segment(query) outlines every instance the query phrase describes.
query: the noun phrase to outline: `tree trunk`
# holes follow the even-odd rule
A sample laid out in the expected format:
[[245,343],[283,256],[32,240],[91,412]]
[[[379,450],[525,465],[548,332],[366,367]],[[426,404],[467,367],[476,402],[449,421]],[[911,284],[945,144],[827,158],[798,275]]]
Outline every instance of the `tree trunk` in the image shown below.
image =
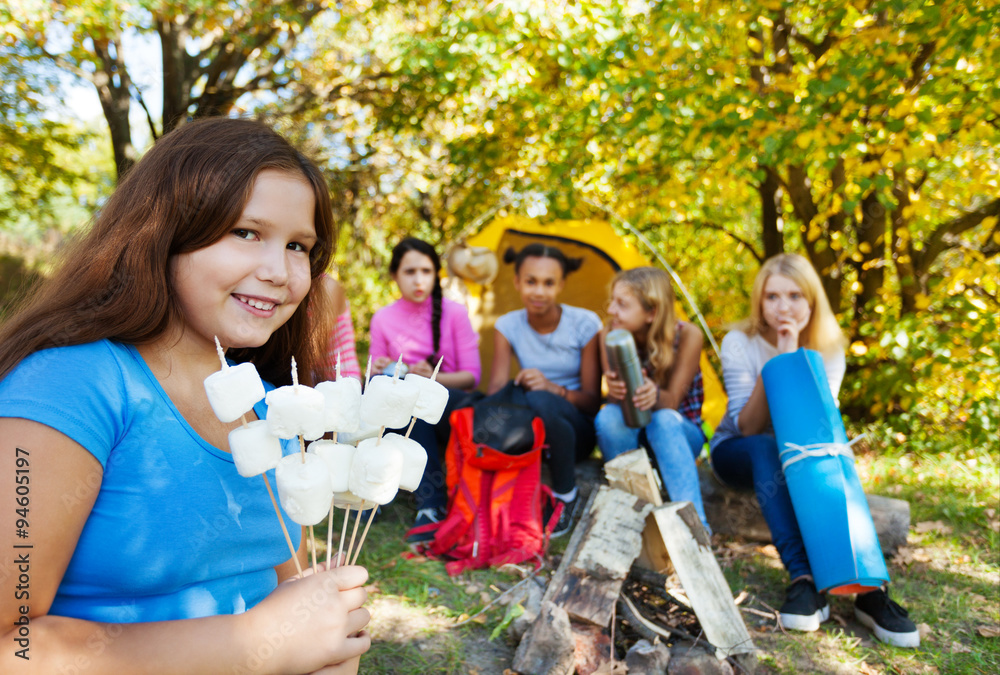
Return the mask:
[[854,298],[855,322],[863,318],[866,305],[880,294],[884,281],[885,243],[887,212],[885,208],[877,198],[877,192],[873,190],[862,199],[862,220],[856,231],[859,252],[861,259],[855,266],[860,287]]
[[[798,165],[789,165],[786,183],[794,213],[800,224],[801,238],[809,258],[820,277],[825,293],[834,312],[839,312],[842,297],[839,265],[837,253],[829,246],[829,235],[841,228],[839,221],[832,219],[826,222],[826,232],[821,232],[819,236],[811,237],[810,229],[819,214],[811,193],[809,180],[804,168]],[[825,246],[820,246],[821,241]]]
[[922,290],[915,271],[912,244],[908,224],[903,214],[910,205],[909,186],[902,171],[893,184],[893,193],[896,205],[891,214],[891,252],[894,262],[900,290],[901,315],[913,314],[917,309],[916,302],[917,296]]
[[95,52],[101,66],[90,78],[97,91],[103,112],[108,124],[118,179],[119,181],[135,163],[137,154],[132,142],[129,118],[130,108],[130,80],[125,65],[120,39],[93,40]]
[[189,70],[189,57],[186,51],[186,44],[189,38],[186,16],[157,17],[156,28],[161,40],[163,76],[162,134],[172,130],[185,120],[190,102],[190,96],[192,84],[192,74]]
[[765,167],[765,178],[757,187],[761,202],[761,213],[762,241],[765,260],[773,256],[784,252],[783,236],[778,224],[780,213],[780,200],[778,194],[780,184],[776,175],[771,167]]

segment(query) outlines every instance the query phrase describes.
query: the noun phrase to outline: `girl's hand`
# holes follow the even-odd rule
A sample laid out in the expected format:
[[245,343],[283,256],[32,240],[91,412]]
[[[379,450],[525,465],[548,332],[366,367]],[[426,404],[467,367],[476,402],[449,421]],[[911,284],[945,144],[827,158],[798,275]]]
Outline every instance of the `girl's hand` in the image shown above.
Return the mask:
[[557,388],[537,369],[526,369],[519,372],[514,379],[515,384],[525,387],[529,391],[537,391],[548,390],[558,394],[561,388]]
[[373,361],[373,372],[377,373],[381,373],[386,367],[395,362],[395,360],[385,356],[381,356],[383,357],[379,357]]
[[636,389],[633,395],[633,402],[636,408],[643,411],[650,410],[656,405],[659,395],[659,387],[651,380],[645,377],[643,383]]
[[[341,663],[328,666],[314,672],[310,675],[354,675],[359,672],[360,661],[361,655]],[[367,637],[370,641],[370,637],[367,631],[362,631],[362,633],[354,637]]]
[[[309,568],[301,578],[294,578],[281,583],[271,594],[244,615],[248,623],[248,635],[254,635],[257,642],[265,643],[276,635],[283,640],[272,639],[276,670],[284,672],[308,672],[351,673],[351,664],[370,648],[371,638],[365,630],[371,614],[362,606],[368,598],[364,585],[368,578],[367,569],[357,566],[345,566],[313,573]],[[339,669],[326,671],[331,666]]]
[[779,352],[784,353],[794,352],[799,346],[799,337],[802,330],[808,325],[809,316],[797,321],[790,318],[779,323],[776,327],[776,346]]
[[423,377],[430,378],[433,373],[433,368],[425,359],[408,365],[410,373],[414,373]]
[[608,399],[614,401],[623,401],[627,395],[627,391],[625,383],[618,375],[616,371],[607,371],[605,375],[608,391]]

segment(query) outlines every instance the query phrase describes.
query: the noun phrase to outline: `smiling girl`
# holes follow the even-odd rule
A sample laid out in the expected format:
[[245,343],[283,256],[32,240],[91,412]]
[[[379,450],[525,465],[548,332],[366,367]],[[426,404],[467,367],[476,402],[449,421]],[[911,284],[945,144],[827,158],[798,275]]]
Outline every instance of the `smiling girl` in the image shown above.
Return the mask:
[[[266,126],[252,121],[221,118],[189,123],[163,137],[124,178],[85,236],[69,251],[56,273],[0,331],[0,454],[7,466],[24,466],[30,500],[24,504],[27,537],[16,538],[10,508],[0,516],[0,595],[15,598],[15,545],[28,545],[31,557],[30,594],[22,604],[3,601],[0,620],[10,627],[21,613],[31,618],[31,660],[16,660],[12,649],[0,651],[0,672],[70,672],[85,662],[95,672],[149,672],[220,673],[244,668],[267,673],[354,673],[369,644],[364,568],[341,567],[290,580],[294,569],[263,482],[240,477],[228,449],[227,434],[240,423],[223,424],[211,411],[202,381],[220,368],[214,341],[217,336],[232,362],[254,362],[269,388],[290,382],[290,359],[295,355],[305,384],[321,363],[324,333],[306,319],[319,275],[329,263],[335,238],[326,183],[317,167]],[[15,503],[15,482],[2,481],[0,502]],[[266,408],[260,401],[247,417],[265,418]],[[294,540],[301,540],[301,530],[288,521]],[[311,313],[317,320],[327,314],[318,304]]]
[[[809,261],[796,254],[781,254],[768,259],[758,272],[751,294],[751,315],[740,328],[727,333],[721,346],[723,376],[728,397],[727,411],[711,440],[711,464],[717,476],[727,484],[754,489],[775,546],[791,581],[779,613],[784,628],[813,632],[831,615],[828,603],[814,585],[810,564],[783,472],[761,373],[766,363],[773,357],[805,348],[821,353],[828,382],[835,402],[845,371],[844,337],[832,311],[819,278]],[[918,647],[920,635],[904,609],[882,589],[856,596],[855,609],[858,619],[873,629],[878,639],[901,647]]]
[[517,358],[520,368],[513,381],[525,388],[529,405],[544,422],[553,494],[566,505],[551,536],[565,534],[570,528],[577,496],[575,462],[589,456],[595,445],[593,418],[600,404],[600,377],[597,335],[601,326],[600,318],[592,311],[558,303],[558,297],[565,286],[567,275],[580,267],[582,259],[570,259],[558,248],[535,243],[527,245],[519,253],[510,248],[505,252],[504,261],[515,265],[514,283],[525,309],[512,311],[498,318],[495,324],[494,353],[488,394],[497,393],[510,379],[512,358]]
[[662,480],[672,501],[691,501],[707,530],[711,532],[705,516],[695,461],[705,441],[701,426],[701,410],[704,394],[699,362],[703,340],[702,332],[693,324],[675,319],[673,289],[667,272],[653,267],[641,267],[619,273],[613,280],[608,312],[610,329],[625,329],[632,333],[644,372],[644,382],[634,391],[633,402],[637,409],[651,411],[651,422],[642,428],[631,428],[626,425],[621,406],[626,390],[624,380],[610,368],[604,342],[607,331],[601,333],[601,360],[608,388],[608,401],[596,417],[597,442],[605,459],[609,460],[642,444],[654,453]]

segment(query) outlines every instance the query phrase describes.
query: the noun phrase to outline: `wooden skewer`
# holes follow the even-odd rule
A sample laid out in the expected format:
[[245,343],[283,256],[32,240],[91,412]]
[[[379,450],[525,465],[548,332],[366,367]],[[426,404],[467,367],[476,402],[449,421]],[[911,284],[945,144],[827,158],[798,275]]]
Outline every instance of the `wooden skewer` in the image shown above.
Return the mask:
[[355,553],[353,558],[350,563],[352,565],[356,564],[357,559],[360,554],[360,551],[375,516],[377,510],[377,506],[370,509],[370,514]]
[[333,526],[335,509],[335,500],[332,498],[328,522],[328,529],[326,547],[326,566],[328,570],[331,566],[332,548]]
[[350,543],[348,547],[347,556],[347,560],[351,559],[358,528],[360,521],[361,510],[359,507],[358,513],[355,519],[355,523],[352,532]]
[[303,571],[283,518],[281,514],[267,475],[265,471],[262,475],[269,495],[277,515],[283,533],[299,576],[302,576]]
[[317,547],[315,535],[314,530],[314,526],[310,525],[308,528],[311,543],[312,553],[311,551],[312,566],[314,573],[318,573],[317,552]]
[[348,524],[350,517],[351,508],[349,505],[345,511],[345,516],[338,548],[338,561],[337,565],[340,566],[341,557],[343,554],[344,543],[346,540],[346,536]]

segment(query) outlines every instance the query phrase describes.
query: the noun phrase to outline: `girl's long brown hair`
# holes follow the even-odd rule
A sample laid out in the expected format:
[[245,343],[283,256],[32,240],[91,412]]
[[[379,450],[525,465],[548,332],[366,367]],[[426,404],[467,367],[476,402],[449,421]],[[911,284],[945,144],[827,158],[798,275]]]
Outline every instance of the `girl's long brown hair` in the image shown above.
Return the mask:
[[314,191],[316,244],[309,253],[313,286],[292,317],[260,347],[228,351],[237,362],[253,361],[263,378],[277,384],[290,384],[290,360],[294,354],[304,383],[311,383],[313,373],[321,372],[329,310],[321,300],[308,312],[312,299],[323,298],[316,279],[330,264],[336,239],[328,189],[319,168],[264,123],[243,119],[215,118],[187,123],[161,138],[125,177],[93,222],[92,227],[67,250],[56,272],[31,295],[16,314],[0,326],[0,380],[30,354],[46,348],[81,344],[107,339],[133,344],[147,343],[162,335],[179,311],[167,271],[172,256],[201,249],[219,240],[237,224],[260,172],[274,169],[304,176]]

